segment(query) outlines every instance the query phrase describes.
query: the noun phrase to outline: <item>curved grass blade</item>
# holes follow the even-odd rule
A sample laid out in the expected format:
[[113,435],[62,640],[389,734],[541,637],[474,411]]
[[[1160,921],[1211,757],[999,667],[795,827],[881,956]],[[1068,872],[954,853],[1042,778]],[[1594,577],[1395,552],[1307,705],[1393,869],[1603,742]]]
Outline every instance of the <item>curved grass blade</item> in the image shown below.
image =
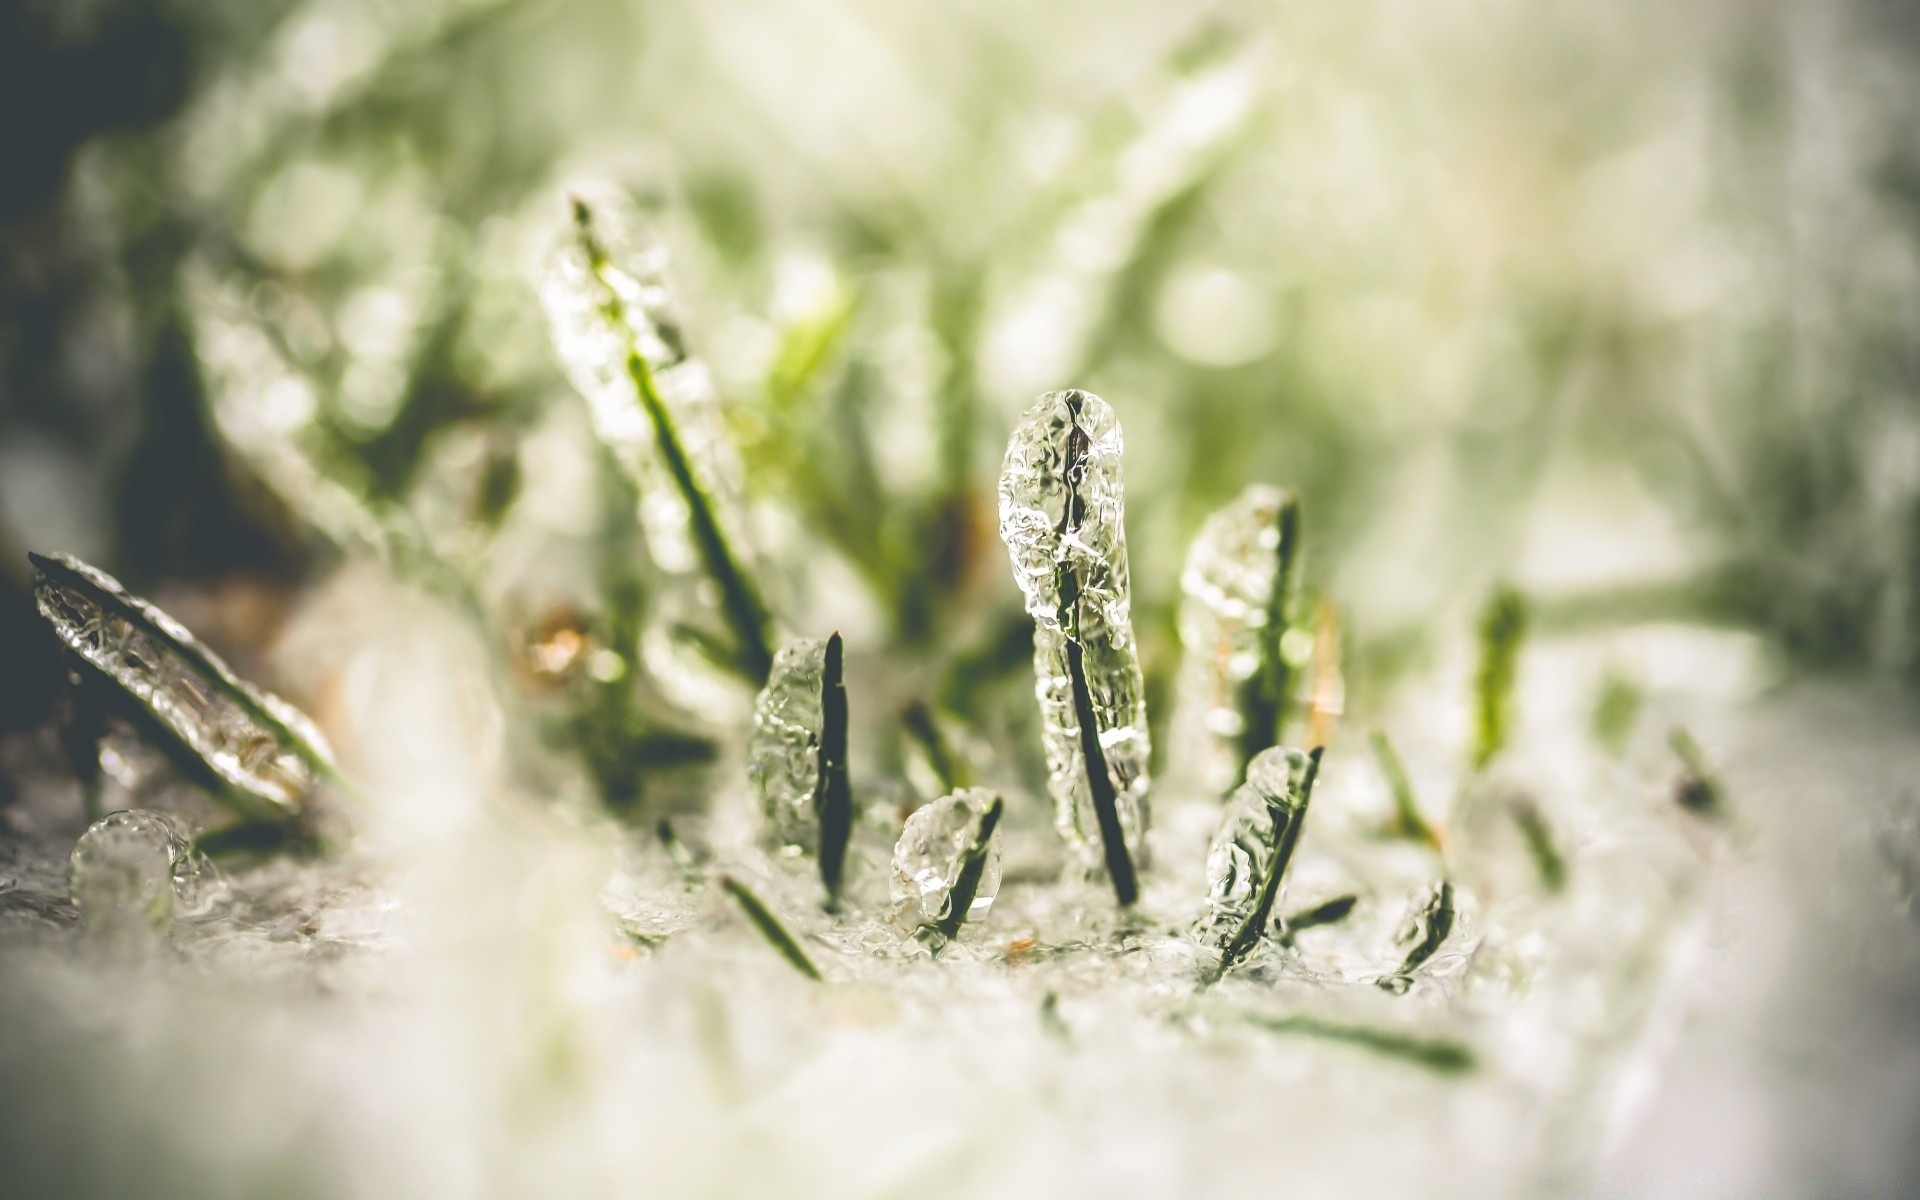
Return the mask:
[[1243,1014],[1248,1023],[1270,1032],[1300,1035],[1344,1043],[1447,1075],[1464,1075],[1478,1068],[1478,1055],[1470,1044],[1458,1040],[1429,1038],[1386,1028],[1334,1021],[1306,1014],[1271,1015]]
[[824,980],[821,973],[798,943],[765,905],[751,890],[728,874],[719,878],[720,885],[738,904],[749,920],[779,954],[804,976],[816,982]]
[[1475,705],[1476,721],[1472,765],[1476,770],[1484,768],[1503,750],[1511,735],[1518,658],[1528,623],[1527,605],[1519,591],[1504,585],[1495,591],[1481,614],[1479,629],[1479,661],[1475,683]]
[[1395,811],[1390,831],[1394,836],[1406,838],[1424,845],[1437,855],[1443,851],[1438,834],[1423,816],[1401,759],[1384,731],[1375,729],[1370,736],[1370,746],[1389,787]]
[[1398,971],[1377,981],[1377,987],[1396,995],[1403,994],[1410,989],[1414,972],[1431,959],[1452,932],[1456,915],[1453,885],[1445,879],[1434,882],[1411,916],[1408,934],[1415,940]]
[[237,678],[228,665],[168,614],[128,592],[112,577],[70,556],[31,554],[37,605],[68,650],[137,703],[142,712],[185,748],[230,794],[224,797],[248,817],[285,820],[299,814],[307,796],[321,779],[345,787],[319,729],[292,705]]
[[1333,898],[1311,908],[1283,917],[1279,922],[1281,930],[1280,942],[1284,945],[1291,945],[1295,934],[1305,930],[1338,923],[1345,920],[1357,906],[1358,898],[1355,894],[1348,893]]

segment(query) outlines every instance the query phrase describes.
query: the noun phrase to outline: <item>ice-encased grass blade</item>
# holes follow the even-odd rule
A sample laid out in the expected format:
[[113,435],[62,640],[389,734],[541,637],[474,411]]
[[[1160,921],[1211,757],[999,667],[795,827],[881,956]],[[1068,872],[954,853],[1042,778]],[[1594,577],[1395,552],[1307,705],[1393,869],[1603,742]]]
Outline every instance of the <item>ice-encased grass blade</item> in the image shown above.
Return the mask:
[[779,954],[805,977],[816,982],[822,981],[823,977],[815,964],[785,927],[751,890],[731,876],[722,875],[719,880],[721,886],[736,902],[753,925]]
[[853,806],[847,762],[848,709],[843,677],[843,643],[838,632],[825,641],[809,638],[795,639],[781,648],[756,702],[754,727],[748,746],[748,773],[759,798],[764,826],[771,840],[782,848],[809,853],[817,859],[830,902],[837,898],[841,887],[853,821]]
[[1217,978],[1246,957],[1267,933],[1281,884],[1299,837],[1318,772],[1322,752],[1276,747],[1262,753],[1248,767],[1246,781],[1236,790],[1212,842],[1207,862],[1209,911],[1203,922],[1204,937],[1221,953],[1212,977]]
[[1542,886],[1550,893],[1559,893],[1566,888],[1568,866],[1538,805],[1529,797],[1517,797],[1510,802],[1510,811],[1518,827]]
[[1445,1075],[1464,1075],[1478,1068],[1479,1058],[1471,1044],[1453,1039],[1429,1037],[1385,1027],[1331,1020],[1306,1013],[1278,1014],[1245,1013],[1242,1018],[1252,1025],[1274,1033],[1301,1035],[1342,1043],[1426,1068]]
[[907,821],[894,851],[890,886],[894,923],[905,931],[928,935],[937,946],[955,938],[967,919],[984,916],[999,888],[998,852],[992,840],[1005,808],[1002,798],[988,789],[960,789],[920,808]]
[[1046,393],[1025,415],[1010,439],[999,486],[1000,529],[1035,627],[1034,662],[1056,826],[1089,868],[1103,862],[1121,905],[1131,905],[1138,897],[1137,865],[1144,862],[1149,750],[1141,672],[1131,626],[1118,422],[1105,400],[1081,390]]
[[1527,627],[1527,608],[1524,598],[1514,588],[1502,586],[1494,591],[1481,614],[1478,630],[1479,658],[1475,681],[1475,737],[1471,761],[1475,769],[1485,768],[1507,744],[1511,731],[1518,658]]
[[589,405],[596,433],[635,486],[643,528],[657,563],[674,574],[687,555],[716,587],[739,670],[754,683],[765,682],[773,660],[771,614],[742,557],[730,454],[710,376],[703,363],[688,354],[664,278],[665,252],[621,202],[610,199],[593,203],[577,196],[572,202],[572,227],[559,241],[541,288],[560,362]]
[[68,650],[133,700],[169,736],[185,747],[218,784],[221,796],[248,817],[282,819],[295,816],[318,781],[340,782],[331,754],[318,728],[292,705],[245,682],[173,617],[127,591],[108,574],[69,556],[32,554],[36,604]]
[[1358,896],[1352,893],[1340,895],[1307,909],[1286,916],[1280,922],[1282,944],[1289,944],[1296,933],[1341,922],[1351,915],[1358,902]]
[[1454,889],[1450,881],[1443,879],[1434,882],[1415,902],[1401,940],[1412,943],[1400,967],[1393,973],[1377,981],[1381,989],[1394,994],[1404,994],[1412,985],[1412,974],[1430,960],[1452,933],[1456,917]]
[[1292,686],[1292,669],[1282,650],[1299,545],[1299,505],[1292,493],[1257,484],[1205,521],[1189,552],[1181,579],[1183,596],[1178,620],[1184,655],[1177,688],[1179,742],[1186,753],[1199,757],[1199,780],[1209,788],[1224,793],[1245,777],[1246,767],[1260,752],[1280,743]]

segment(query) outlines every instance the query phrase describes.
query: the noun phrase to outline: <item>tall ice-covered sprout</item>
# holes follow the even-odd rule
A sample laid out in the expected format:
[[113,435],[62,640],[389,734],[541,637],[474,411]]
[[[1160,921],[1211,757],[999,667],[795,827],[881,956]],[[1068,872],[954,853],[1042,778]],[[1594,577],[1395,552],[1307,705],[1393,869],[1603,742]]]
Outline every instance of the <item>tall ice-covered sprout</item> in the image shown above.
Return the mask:
[[1129,616],[1130,596],[1125,536],[1119,424],[1109,404],[1090,392],[1067,390],[1045,394],[1024,416],[1010,439],[999,488],[1000,530],[1035,627],[1035,672],[1056,825],[1090,871],[1103,864],[1123,906],[1136,900],[1147,825],[1149,739],[1144,709],[1142,676]]
[[702,627],[711,611],[720,613],[734,663],[753,683],[765,682],[773,657],[770,613],[746,563],[738,491],[738,464],[724,432],[715,389],[705,363],[688,353],[665,279],[666,252],[622,197],[597,194],[572,200],[572,221],[551,252],[540,287],[558,355],[571,381],[587,400],[597,435],[636,490],[640,521],[656,566],[685,584],[663,599],[667,609],[654,625],[695,644],[711,644]]

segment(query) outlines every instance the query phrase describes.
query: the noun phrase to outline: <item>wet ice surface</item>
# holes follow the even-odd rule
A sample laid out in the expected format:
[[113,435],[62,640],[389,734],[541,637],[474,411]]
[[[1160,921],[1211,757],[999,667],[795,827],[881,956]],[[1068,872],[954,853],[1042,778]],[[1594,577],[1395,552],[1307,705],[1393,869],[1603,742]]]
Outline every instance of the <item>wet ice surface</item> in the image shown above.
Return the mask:
[[89,827],[77,842],[70,857],[67,881],[69,898],[89,932],[118,934],[126,931],[165,932],[176,919],[205,916],[222,899],[225,888],[217,869],[194,844],[195,831],[183,820],[168,813],[151,810],[128,810],[110,814]]
[[[654,838],[511,803],[443,829],[429,842],[343,860],[242,864],[229,871],[232,901],[204,921],[176,922],[158,955],[109,955],[64,906],[64,861],[73,836],[0,839],[0,1085],[11,1100],[0,1129],[0,1173],[58,1194],[382,1194],[883,1195],[1182,1194],[1505,1194],[1538,1191],[1543,1170],[1779,1172],[1790,1180],[1894,1177],[1911,1163],[1911,1006],[1920,990],[1920,949],[1882,834],[1915,804],[1909,709],[1803,692],[1697,730],[1719,757],[1746,830],[1718,843],[1669,801],[1674,774],[1656,741],[1621,764],[1515,765],[1503,785],[1536,788],[1570,860],[1566,893],[1540,892],[1523,849],[1488,835],[1495,867],[1460,875],[1458,925],[1401,997],[1374,986],[1407,952],[1393,937],[1433,877],[1419,847],[1373,840],[1364,753],[1329,756],[1283,904],[1294,910],[1343,888],[1361,896],[1354,913],[1202,990],[1203,959],[1187,934],[1206,893],[1171,871],[1151,877],[1137,918],[1121,919],[1102,888],[1010,878],[977,929],[933,959],[870,902],[836,919],[718,823],[684,831],[707,859],[678,862]],[[772,953],[712,884],[718,869],[741,872],[799,936],[830,982],[812,986]],[[1411,736],[1407,755],[1431,817],[1455,832],[1447,791]],[[717,798],[731,810],[750,804],[743,786]]]
[[1121,829],[1136,862],[1144,860],[1150,744],[1145,716],[1141,670],[1130,622],[1130,587],[1124,525],[1120,426],[1109,404],[1088,392],[1066,391],[1045,394],[1024,416],[1009,441],[999,485],[1000,532],[1035,626],[1034,667],[1056,824],[1089,869],[1101,863],[1100,840],[1072,678],[1073,642],[1077,644],[1101,753],[1114,790]]
[[[895,925],[909,932],[943,921],[953,914],[953,892],[971,851],[979,845],[982,823],[998,797],[987,789],[972,788],[958,791],[921,807],[908,818],[894,852],[890,882],[891,917]],[[986,920],[1001,882],[999,843],[989,840],[985,846],[986,856],[963,919],[970,924]]]
[[818,852],[821,824],[814,804],[821,783],[820,764],[825,709],[823,701],[827,651],[825,640],[802,638],[791,641],[776,653],[771,675],[757,698],[747,757],[747,773],[758,798],[767,837],[780,848]]

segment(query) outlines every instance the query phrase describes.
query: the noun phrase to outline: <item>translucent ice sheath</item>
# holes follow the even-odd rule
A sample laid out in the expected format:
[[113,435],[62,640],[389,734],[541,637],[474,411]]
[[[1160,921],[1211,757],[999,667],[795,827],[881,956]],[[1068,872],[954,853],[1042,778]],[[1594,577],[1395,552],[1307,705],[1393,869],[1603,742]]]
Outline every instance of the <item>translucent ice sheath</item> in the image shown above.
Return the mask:
[[1088,392],[1071,390],[1047,393],[1026,413],[1010,440],[1000,481],[1000,527],[1027,610],[1035,622],[1034,660],[1056,826],[1090,868],[1103,859],[1121,905],[1137,899],[1136,863],[1142,859],[1146,829],[1149,749],[1141,673],[1129,616],[1130,599],[1120,462],[1122,443],[1118,421],[1106,402]]
[[1253,757],[1279,743],[1292,674],[1280,644],[1286,629],[1286,608],[1299,541],[1299,509],[1291,492],[1256,484],[1207,520],[1191,547],[1183,572],[1179,627],[1184,653],[1177,689],[1177,745],[1197,759],[1199,782],[1220,795],[1241,782]]
[[1284,875],[1299,837],[1319,768],[1321,750],[1306,753],[1290,748],[1268,748],[1247,767],[1245,782],[1236,790],[1211,845],[1207,865],[1210,907],[1204,924],[1206,934],[1222,953],[1218,970],[1223,973],[1253,950],[1268,931]]
[[540,287],[559,357],[574,385],[587,398],[596,432],[636,488],[642,525],[658,566],[673,572],[696,568],[714,582],[742,672],[763,683],[773,662],[769,612],[740,555],[734,464],[722,429],[712,382],[704,364],[687,353],[664,280],[665,251],[615,202],[594,206],[575,198],[572,229],[559,241]]
[[127,591],[114,578],[72,557],[32,555],[36,603],[66,649],[135,701],[151,723],[183,747],[245,816],[281,819],[294,816],[318,779],[340,782],[322,735],[306,716],[281,699],[247,684],[174,618]]
[[816,854],[830,902],[837,898],[842,883],[853,819],[853,808],[847,765],[847,699],[843,680],[843,641],[837,632],[824,642],[809,638],[795,639],[781,648],[757,700],[754,727],[748,746],[748,774],[758,792],[767,833],[780,846]]

